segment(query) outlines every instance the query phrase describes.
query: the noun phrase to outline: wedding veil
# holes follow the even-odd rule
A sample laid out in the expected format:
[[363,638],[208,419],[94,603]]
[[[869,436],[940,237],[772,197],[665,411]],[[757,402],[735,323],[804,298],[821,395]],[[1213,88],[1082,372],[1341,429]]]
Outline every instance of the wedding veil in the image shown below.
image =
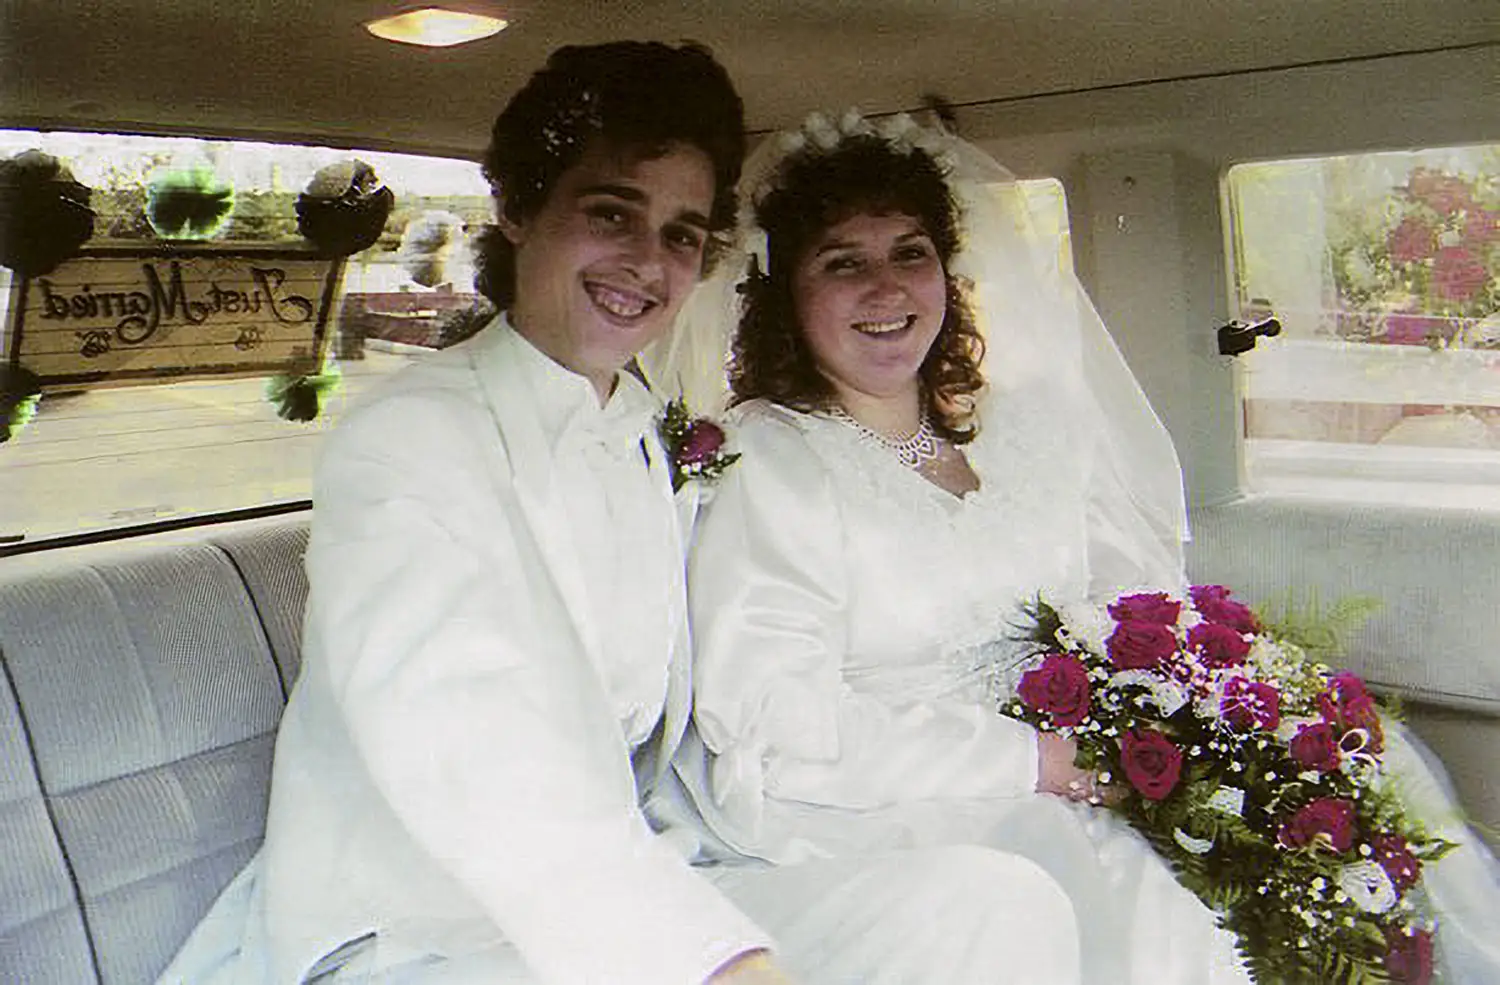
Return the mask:
[[[1038,237],[1026,198],[1014,176],[977,147],[951,134],[921,126],[905,115],[875,121],[850,112],[836,122],[816,113],[799,130],[766,137],[746,162],[740,189],[742,203],[737,243],[688,299],[671,336],[641,356],[642,369],[662,393],[681,394],[694,412],[718,412],[727,400],[726,362],[740,313],[738,288],[754,255],[766,269],[765,233],[755,223],[754,212],[790,156],[831,152],[846,136],[876,135],[902,152],[927,152],[943,167],[960,211],[962,242],[948,269],[969,283],[971,308],[987,347],[983,370],[991,388],[1045,387],[1068,421],[1058,420],[1057,433],[1085,438],[1056,446],[1057,462],[1036,462],[1036,469],[1083,464],[1090,510],[1089,572],[1092,589],[1103,593],[1139,586],[1180,587],[1183,578],[1181,546],[1187,534],[1180,466],[1172,443],[1076,277],[1061,267],[1056,250]],[[1006,427],[1006,421],[986,419],[981,401],[980,427]]]

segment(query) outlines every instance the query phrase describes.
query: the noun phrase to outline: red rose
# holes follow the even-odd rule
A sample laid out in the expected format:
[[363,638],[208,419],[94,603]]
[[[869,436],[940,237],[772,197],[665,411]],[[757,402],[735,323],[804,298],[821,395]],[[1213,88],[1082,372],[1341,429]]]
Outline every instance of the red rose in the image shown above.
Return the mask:
[[1408,933],[1396,927],[1387,927],[1386,932],[1387,951],[1384,958],[1384,966],[1392,981],[1401,985],[1426,985],[1431,981],[1433,969],[1433,943],[1431,934],[1421,930],[1414,930]]
[[1290,753],[1297,762],[1304,767],[1324,772],[1329,772],[1337,769],[1340,761],[1338,742],[1333,728],[1327,722],[1302,726],[1290,743]]
[[710,421],[700,419],[692,422],[688,425],[676,454],[678,464],[686,466],[706,464],[719,452],[725,442],[725,434],[719,426]]
[[1447,300],[1461,302],[1468,301],[1483,289],[1489,278],[1489,273],[1481,259],[1473,251],[1461,246],[1439,248],[1432,269],[1432,284],[1437,294]]
[[1248,731],[1258,728],[1273,730],[1279,725],[1279,693],[1273,686],[1237,676],[1226,682],[1220,707],[1221,715],[1238,731]]
[[1134,622],[1155,623],[1165,625],[1175,625],[1181,610],[1181,602],[1172,599],[1165,593],[1125,595],[1109,605],[1108,612],[1111,617],[1120,622]]
[[1162,800],[1170,794],[1179,781],[1182,764],[1182,752],[1165,736],[1153,730],[1132,730],[1124,735],[1121,742],[1122,767],[1129,782],[1147,800]]
[[1177,643],[1176,637],[1168,627],[1157,623],[1128,621],[1119,623],[1116,629],[1106,641],[1106,649],[1115,667],[1122,670],[1135,669],[1151,669],[1176,651]]
[[1284,847],[1299,849],[1311,846],[1329,848],[1341,855],[1352,847],[1355,831],[1355,806],[1349,800],[1338,798],[1320,798],[1309,803],[1296,812],[1290,820],[1281,825],[1277,838]]
[[1392,263],[1403,264],[1425,260],[1432,252],[1434,240],[1434,232],[1431,226],[1416,217],[1407,216],[1390,233],[1386,242]]
[[[1366,694],[1345,702],[1341,709],[1340,720],[1346,730],[1361,729],[1366,735],[1362,750],[1371,754],[1377,754],[1383,751],[1383,731],[1379,716],[1378,708],[1372,696]],[[1345,751],[1361,751],[1345,746]]]
[[1421,877],[1421,862],[1411,853],[1404,837],[1394,834],[1384,834],[1376,836],[1370,840],[1374,860],[1383,868],[1398,893],[1403,893],[1417,883]]
[[1048,654],[1040,666],[1024,674],[1018,687],[1018,695],[1026,705],[1051,717],[1054,724],[1061,726],[1074,726],[1080,724],[1088,715],[1090,708],[1090,688],[1086,668],[1076,657],[1064,654]]
[[1249,607],[1233,599],[1227,587],[1216,585],[1192,586],[1190,593],[1194,607],[1206,621],[1226,625],[1241,633],[1253,633],[1259,630],[1259,623]]
[[1346,671],[1340,671],[1329,678],[1328,692],[1340,700],[1351,699],[1363,696],[1368,696],[1368,691],[1362,679],[1356,674]]
[[1206,663],[1214,667],[1236,666],[1242,664],[1250,649],[1242,634],[1229,626],[1214,622],[1205,622],[1192,627],[1187,633],[1187,645],[1190,650],[1199,654]]
[[1383,733],[1377,705],[1358,676],[1346,671],[1333,676],[1326,691],[1317,698],[1322,717],[1344,734],[1355,729],[1363,730],[1365,737],[1363,742],[1349,740],[1346,735],[1341,735],[1340,742],[1341,748],[1348,753],[1363,751],[1376,754],[1383,750]]

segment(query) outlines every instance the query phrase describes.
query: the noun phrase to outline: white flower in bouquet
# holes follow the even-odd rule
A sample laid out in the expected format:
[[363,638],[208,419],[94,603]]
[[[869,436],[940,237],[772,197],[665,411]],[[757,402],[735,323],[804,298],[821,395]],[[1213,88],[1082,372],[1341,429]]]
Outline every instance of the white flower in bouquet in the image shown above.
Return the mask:
[[1145,687],[1149,693],[1144,698],[1156,707],[1162,718],[1167,718],[1174,714],[1190,700],[1189,692],[1180,684],[1150,671],[1136,669],[1117,672],[1109,677],[1107,684],[1109,689],[1117,690],[1128,685],[1139,685]]
[[1398,897],[1397,891],[1385,869],[1375,861],[1364,861],[1345,866],[1338,873],[1338,886],[1360,910],[1371,913],[1383,913],[1389,910],[1396,904]]
[[1093,603],[1077,600],[1070,602],[1061,602],[1054,605],[1069,636],[1078,642],[1082,649],[1097,653],[1104,651],[1107,638],[1114,630],[1116,625],[1105,609]]
[[1313,726],[1321,723],[1323,719],[1318,716],[1287,716],[1282,719],[1274,733],[1277,739],[1285,744],[1289,744],[1305,726]]

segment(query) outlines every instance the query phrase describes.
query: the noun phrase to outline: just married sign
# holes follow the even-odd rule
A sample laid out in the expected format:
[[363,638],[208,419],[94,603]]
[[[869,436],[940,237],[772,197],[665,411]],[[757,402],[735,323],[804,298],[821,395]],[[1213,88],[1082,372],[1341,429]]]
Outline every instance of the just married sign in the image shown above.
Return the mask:
[[229,375],[316,374],[329,341],[331,305],[337,294],[343,261],[286,249],[206,245],[178,247],[86,249],[42,277],[17,277],[10,301],[5,347],[6,362],[36,374],[44,391]]

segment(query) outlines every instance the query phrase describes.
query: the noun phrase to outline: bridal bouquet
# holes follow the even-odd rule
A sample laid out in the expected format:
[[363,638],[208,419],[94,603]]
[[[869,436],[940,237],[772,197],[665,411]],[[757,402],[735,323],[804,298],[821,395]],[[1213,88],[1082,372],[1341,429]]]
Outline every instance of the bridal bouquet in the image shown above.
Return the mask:
[[1110,803],[1170,863],[1180,882],[1214,910],[1222,926],[1236,933],[1240,950],[1257,983],[1424,983],[1431,979],[1434,922],[1425,911],[1420,887],[1423,863],[1439,858],[1454,846],[1427,834],[1410,818],[1383,770],[1384,735],[1376,701],[1356,675],[1333,671],[1293,643],[1264,630],[1256,615],[1221,586],[1195,586],[1185,599],[1164,593],[1124,595],[1105,607],[1052,606],[1040,599],[1028,613],[1035,621],[1024,639],[1036,644],[1001,712],[1077,741],[1079,764],[1122,793]]

